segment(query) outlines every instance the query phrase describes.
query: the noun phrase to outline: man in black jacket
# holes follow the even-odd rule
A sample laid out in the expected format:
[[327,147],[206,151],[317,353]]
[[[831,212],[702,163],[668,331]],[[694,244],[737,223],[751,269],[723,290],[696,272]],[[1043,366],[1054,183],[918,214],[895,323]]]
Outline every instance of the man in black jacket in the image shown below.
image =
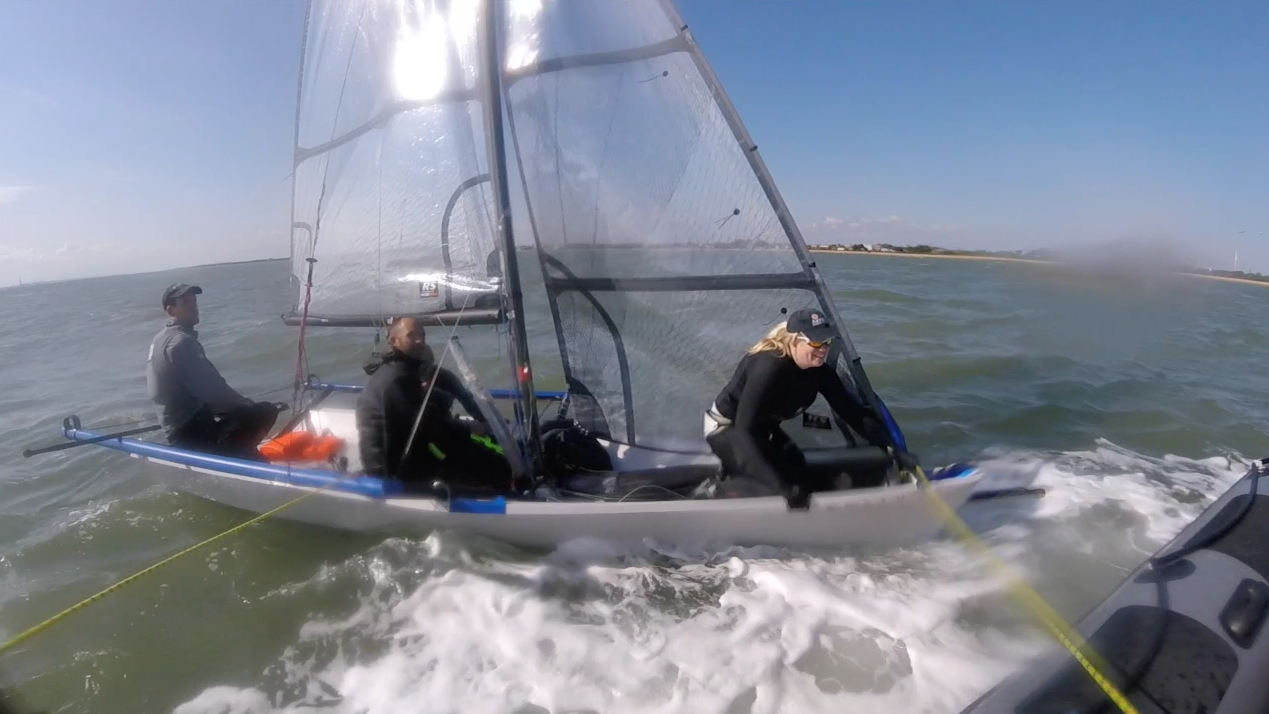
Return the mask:
[[[477,401],[453,373],[438,366],[426,341],[425,328],[413,317],[394,320],[388,335],[389,352],[377,363],[368,364],[366,371],[371,375],[357,402],[356,415],[362,464],[365,474],[430,485],[433,479],[445,480],[452,491],[475,489],[510,490],[512,482],[510,464],[497,447],[492,448],[476,438],[487,436],[488,428]],[[474,423],[458,420],[451,412],[455,400],[478,422]]]

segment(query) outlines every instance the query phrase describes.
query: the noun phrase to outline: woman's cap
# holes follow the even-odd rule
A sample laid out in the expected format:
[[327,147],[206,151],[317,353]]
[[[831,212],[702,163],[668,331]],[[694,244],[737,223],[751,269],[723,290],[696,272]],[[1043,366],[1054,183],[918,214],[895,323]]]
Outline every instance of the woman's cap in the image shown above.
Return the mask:
[[786,324],[787,332],[803,334],[812,342],[824,342],[834,336],[833,328],[831,323],[823,312],[817,309],[803,308],[790,314]]

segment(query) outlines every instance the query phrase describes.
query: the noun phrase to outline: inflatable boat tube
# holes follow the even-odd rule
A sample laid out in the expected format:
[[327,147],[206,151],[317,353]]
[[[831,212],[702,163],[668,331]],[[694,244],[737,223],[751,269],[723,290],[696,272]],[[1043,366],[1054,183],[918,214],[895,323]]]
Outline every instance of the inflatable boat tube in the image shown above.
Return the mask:
[[[1269,532],[1269,481],[1260,483],[1269,459],[1255,462],[1250,471],[1159,552],[1130,575],[1107,599],[1090,612],[1076,627],[1110,668],[1102,672],[1141,714],[1247,714],[1269,712]],[[1119,709],[1071,654],[1055,643],[1053,651],[1004,681],[963,710],[961,714],[1112,714]]]

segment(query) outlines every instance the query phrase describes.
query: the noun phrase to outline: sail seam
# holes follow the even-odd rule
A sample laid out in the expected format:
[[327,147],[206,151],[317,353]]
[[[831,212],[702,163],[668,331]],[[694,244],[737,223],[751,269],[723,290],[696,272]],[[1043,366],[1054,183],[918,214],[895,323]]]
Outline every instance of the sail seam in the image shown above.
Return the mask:
[[322,144],[309,148],[297,147],[294,162],[297,167],[306,160],[328,152],[356,139],[372,130],[380,127],[396,116],[413,110],[429,106],[447,104],[458,100],[475,101],[479,98],[475,90],[465,89],[461,90],[451,90],[430,100],[407,100],[394,103],[383,109],[374,118],[359,126]]
[[[506,85],[508,89],[518,80],[543,74],[571,69],[607,65],[653,58],[677,52],[689,52],[690,47],[681,35],[659,43],[627,50],[557,58],[526,66],[507,74]],[[479,101],[481,91],[477,88],[448,89],[435,97],[427,100],[412,100],[400,101],[386,107],[371,120],[345,133],[322,144],[309,148],[296,147],[294,165],[298,167],[303,162],[339,147],[385,124],[397,115],[429,106],[449,104],[458,101]]]
[[[676,36],[663,42],[614,52],[597,52],[592,55],[578,55],[574,57],[559,57],[525,66],[506,74],[506,88],[510,88],[516,81],[539,75],[582,67],[594,67],[655,58],[679,52],[690,52],[690,47],[683,37]],[[383,109],[369,121],[320,145],[307,148],[296,146],[295,166],[337,148],[389,122],[396,115],[436,105],[449,104],[455,101],[480,101],[480,89],[476,88],[448,89],[430,99],[414,99],[396,102]]]

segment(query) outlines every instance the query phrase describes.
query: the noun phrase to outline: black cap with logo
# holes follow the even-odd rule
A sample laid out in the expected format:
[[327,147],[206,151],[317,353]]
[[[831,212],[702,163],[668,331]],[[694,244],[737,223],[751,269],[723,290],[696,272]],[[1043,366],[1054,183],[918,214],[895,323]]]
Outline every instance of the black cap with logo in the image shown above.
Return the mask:
[[788,318],[786,326],[787,331],[793,333],[799,333],[806,336],[811,342],[824,342],[834,336],[833,328],[831,323],[823,312],[817,309],[805,308],[793,312]]

